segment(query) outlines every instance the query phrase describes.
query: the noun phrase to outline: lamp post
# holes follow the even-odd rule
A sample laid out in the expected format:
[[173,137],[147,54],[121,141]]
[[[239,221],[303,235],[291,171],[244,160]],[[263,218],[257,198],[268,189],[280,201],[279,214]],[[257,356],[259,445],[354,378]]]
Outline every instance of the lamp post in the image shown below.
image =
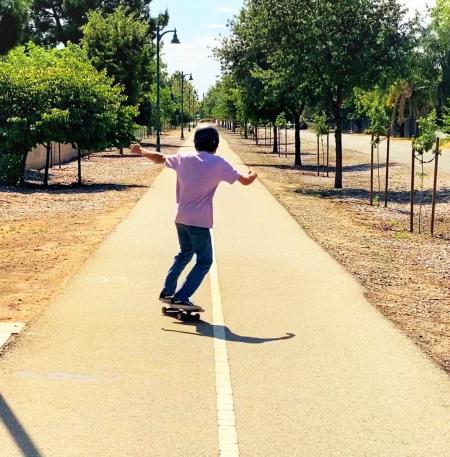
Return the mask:
[[165,35],[168,33],[173,33],[173,37],[171,41],[172,44],[181,44],[178,38],[176,29],[163,32],[163,27],[158,25],[156,28],[157,59],[157,79],[156,83],[157,89],[157,95],[156,118],[156,131],[157,135],[156,144],[156,151],[159,152],[161,151],[161,142],[160,135],[161,131],[160,112],[160,44],[163,37]]
[[189,81],[193,81],[193,78],[192,73],[188,74],[186,74],[183,72],[181,72],[181,139],[184,139],[184,85],[185,79],[188,75],[189,77]]
[[193,124],[193,128],[197,127],[197,118],[196,107],[197,93],[198,92],[194,91],[192,97],[192,114]]
[[189,89],[188,104],[188,131],[191,132],[191,109],[192,93],[192,89],[190,85]]

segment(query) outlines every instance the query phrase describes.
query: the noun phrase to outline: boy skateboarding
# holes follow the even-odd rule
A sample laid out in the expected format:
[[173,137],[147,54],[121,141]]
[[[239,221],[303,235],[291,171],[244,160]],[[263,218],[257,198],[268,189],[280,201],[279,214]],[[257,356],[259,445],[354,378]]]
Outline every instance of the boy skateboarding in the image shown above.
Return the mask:
[[[219,135],[217,130],[209,125],[197,127],[194,138],[195,151],[182,152],[172,155],[167,155],[147,150],[137,144],[131,145],[131,152],[147,157],[156,163],[163,164],[177,173],[177,185],[176,189],[177,205],[177,212],[175,221],[180,247],[180,251],[168,273],[160,299],[171,303],[172,308],[188,311],[198,309],[190,300],[203,281],[213,262],[213,255],[210,230],[213,226],[213,198],[219,184],[224,181],[232,184],[238,181],[245,186],[253,183],[258,175],[254,172],[250,171],[247,176],[242,176],[222,157],[215,155],[219,145]],[[195,254],[196,262],[181,288],[177,289],[178,278]]]

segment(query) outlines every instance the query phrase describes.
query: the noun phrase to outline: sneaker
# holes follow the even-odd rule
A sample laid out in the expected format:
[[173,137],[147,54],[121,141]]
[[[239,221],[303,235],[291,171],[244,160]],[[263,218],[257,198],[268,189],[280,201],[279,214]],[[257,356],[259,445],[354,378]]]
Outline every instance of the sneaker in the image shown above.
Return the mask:
[[184,300],[172,298],[171,301],[171,306],[173,309],[177,309],[189,311],[194,311],[201,310],[201,307],[195,305],[191,302],[188,300]]
[[165,290],[163,290],[160,294],[159,299],[164,302],[169,303],[171,302],[173,295],[170,295],[165,292]]

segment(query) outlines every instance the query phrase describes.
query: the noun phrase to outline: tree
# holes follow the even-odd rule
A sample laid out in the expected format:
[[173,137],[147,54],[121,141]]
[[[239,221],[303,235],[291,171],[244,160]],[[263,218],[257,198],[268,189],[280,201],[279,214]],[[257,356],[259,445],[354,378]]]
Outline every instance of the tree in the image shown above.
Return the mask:
[[81,43],[92,63],[99,71],[104,70],[115,82],[123,86],[128,105],[137,105],[143,93],[144,85],[155,73],[155,69],[152,63],[155,54],[154,47],[149,39],[150,30],[147,22],[138,18],[136,14],[127,12],[125,7],[121,6],[113,12],[105,16],[99,11],[88,12],[88,21],[82,28],[83,37]]
[[156,22],[166,24],[168,20],[168,15],[167,11],[161,14],[156,18],[151,17],[150,12],[150,6],[151,0],[131,0],[127,1],[121,0],[32,0],[31,13],[30,15],[31,19],[28,29],[28,39],[31,39],[37,43],[47,45],[55,45],[61,43],[66,44],[67,42],[78,43],[82,37],[81,27],[88,21],[88,13],[94,9],[104,14],[111,14],[116,8],[121,7],[125,8],[128,13],[133,13],[138,18],[148,23],[152,32],[155,30]]
[[28,11],[31,0],[1,0],[0,3],[0,55],[4,54],[14,47],[19,41],[21,39],[24,27],[28,19]]
[[[307,101],[324,105],[333,116],[336,126],[336,166],[335,187],[342,188],[342,135],[344,108],[355,87],[367,89],[384,79],[392,80],[394,74],[399,73],[411,48],[409,25],[404,19],[405,12],[396,0],[249,0],[239,15],[230,25],[231,34],[216,51],[225,71],[233,74],[238,85],[243,88],[243,98],[248,111],[271,121],[288,106],[293,113]],[[293,87],[288,83],[293,80]]]
[[301,140],[300,136],[301,124],[301,118],[307,104],[314,105],[315,101],[311,90],[305,77],[306,70],[304,56],[305,48],[298,36],[306,26],[304,22],[307,18],[297,13],[302,9],[302,1],[284,0],[259,0],[248,3],[249,14],[255,24],[253,31],[261,49],[264,49],[267,54],[267,61],[268,67],[265,71],[265,79],[271,90],[281,102],[284,111],[294,119],[295,139],[295,166],[301,166]]
[[[75,144],[79,151],[79,181],[81,184],[81,154],[83,150],[99,149],[117,142],[118,135],[123,136],[126,128],[130,136],[134,126],[128,119],[136,114],[131,107],[124,117],[120,110],[125,97],[120,86],[116,85],[103,73],[98,72],[92,65],[83,50],[73,45],[69,46],[62,50],[46,50],[31,44],[27,47],[19,47],[10,52],[4,60],[0,62],[0,85],[3,89],[0,93],[0,155],[15,155],[22,158],[22,173],[24,169],[28,151],[39,143],[45,145],[48,152],[51,141],[59,141]],[[46,182],[48,177],[48,163],[45,175]],[[119,123],[122,130],[117,129]]]
[[44,187],[48,187],[49,169],[51,152],[52,142],[65,143],[70,136],[70,132],[68,130],[68,122],[69,114],[68,110],[62,110],[58,108],[52,108],[47,112],[43,113],[40,120],[36,121],[34,128],[34,136],[36,143],[43,144],[46,148],[46,159],[44,175]]
[[[231,36],[224,39],[219,47],[215,48],[215,55],[221,61],[224,72],[231,75],[239,90],[243,109],[244,115],[256,125],[261,120],[269,121],[273,125],[275,139],[277,128],[275,122],[278,115],[284,111],[286,104],[286,89],[278,82],[270,64],[269,40],[266,35],[261,36],[261,24],[257,15],[258,8],[255,2],[250,2],[230,24]],[[277,142],[274,142],[273,153],[278,152]]]
[[303,39],[306,44],[305,56],[308,73],[307,77],[313,87],[329,108],[336,124],[335,136],[336,144],[336,165],[335,188],[342,188],[342,152],[343,107],[346,101],[351,95],[354,87],[370,88],[379,80],[390,77],[403,63],[409,49],[408,32],[408,25],[404,20],[405,12],[395,0],[388,0],[381,2],[374,0],[314,0],[304,5],[306,9],[301,13],[308,15],[308,22]]
[[450,96],[450,0],[437,0],[435,8],[432,9],[431,14],[432,21],[424,34],[423,43],[423,52],[422,57],[425,62],[425,66],[426,73],[434,83],[437,101],[436,106],[436,111],[438,123],[441,123],[445,104]]
[[329,127],[327,121],[327,116],[325,112],[315,113],[313,116],[314,129],[317,137],[317,174],[319,177],[320,171],[320,144],[321,144],[323,163],[325,168],[325,153],[324,148],[323,137],[329,133]]

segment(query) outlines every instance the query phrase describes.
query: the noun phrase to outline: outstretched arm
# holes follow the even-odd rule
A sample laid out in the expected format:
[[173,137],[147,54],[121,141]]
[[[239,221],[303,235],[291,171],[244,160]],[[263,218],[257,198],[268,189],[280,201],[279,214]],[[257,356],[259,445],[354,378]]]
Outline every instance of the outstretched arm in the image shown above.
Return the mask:
[[242,185],[247,186],[251,184],[255,181],[257,177],[257,173],[253,172],[254,171],[249,171],[249,174],[246,176],[240,176],[239,181]]
[[149,159],[158,164],[162,164],[165,163],[166,156],[163,154],[158,152],[154,152],[147,149],[143,148],[138,144],[132,144],[130,147],[130,151],[135,154],[141,155],[141,156],[149,158]]

